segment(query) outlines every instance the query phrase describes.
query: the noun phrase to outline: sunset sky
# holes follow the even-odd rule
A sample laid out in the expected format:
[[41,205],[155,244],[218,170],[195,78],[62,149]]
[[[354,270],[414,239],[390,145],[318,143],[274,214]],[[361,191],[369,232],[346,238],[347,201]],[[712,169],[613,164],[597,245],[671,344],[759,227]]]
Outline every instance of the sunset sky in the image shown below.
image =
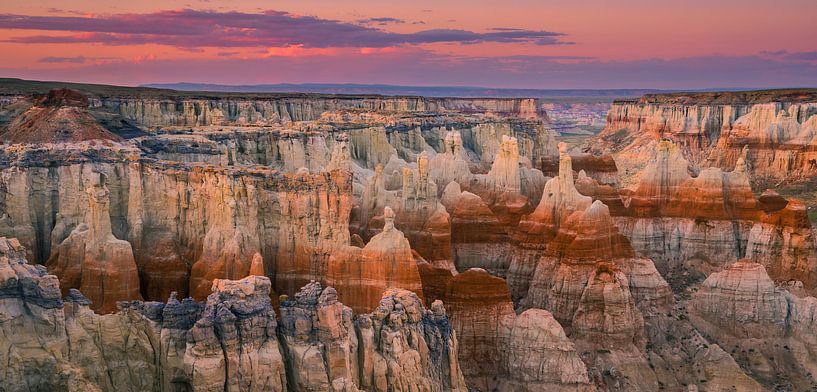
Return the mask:
[[288,83],[364,83],[525,88],[654,88],[817,87],[817,0],[618,0],[421,0],[403,1],[381,0],[254,0],[223,1],[211,0],[144,0],[124,2],[61,0],[57,1],[6,1],[0,4],[0,77],[137,85],[147,83],[189,82],[231,84]]

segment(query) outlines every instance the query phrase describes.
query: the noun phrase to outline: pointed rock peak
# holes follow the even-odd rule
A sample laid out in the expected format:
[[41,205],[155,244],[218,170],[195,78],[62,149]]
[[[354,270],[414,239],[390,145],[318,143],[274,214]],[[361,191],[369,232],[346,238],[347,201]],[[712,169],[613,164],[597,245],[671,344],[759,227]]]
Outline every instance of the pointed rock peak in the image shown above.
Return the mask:
[[454,156],[459,156],[462,152],[463,143],[461,135],[459,131],[453,130],[447,132],[444,141],[446,148],[445,154],[450,154]]
[[249,274],[259,276],[265,276],[264,260],[260,253],[256,252],[253,256],[252,260]]
[[746,173],[747,169],[747,166],[744,157],[740,157],[737,161],[733,173]]
[[504,135],[502,137],[502,141],[500,145],[500,150],[503,154],[510,155],[518,155],[518,142],[516,138],[512,136]]
[[417,160],[418,172],[420,179],[424,179],[428,177],[429,169],[429,158],[426,152],[424,151],[418,156]]
[[86,192],[88,196],[88,200],[89,206],[86,217],[86,222],[90,226],[93,241],[104,241],[112,232],[109,210],[109,191],[106,185],[106,176],[98,172],[92,172],[88,178]]
[[383,233],[392,232],[390,231],[396,230],[394,226],[395,214],[393,210],[389,206],[385,206],[383,215],[384,217],[384,224]]
[[516,138],[505,135],[503,135],[503,139],[488,176],[490,180],[496,188],[511,192],[520,192],[521,188],[521,182],[519,170],[519,156],[518,143]]
[[394,224],[396,213],[388,206],[384,208],[383,215],[384,223],[383,231],[374,236],[364,248],[364,250],[399,254],[408,259],[411,259],[411,249],[409,244],[402,231],[397,229]]
[[572,159],[567,152],[567,148],[565,143],[561,142],[559,145],[559,177],[563,183],[568,183],[573,184],[573,178]]
[[585,211],[585,217],[588,218],[603,216],[609,217],[610,215],[608,206],[603,203],[603,202],[599,200],[595,200]]
[[583,169],[579,171],[577,178],[577,180],[584,180],[588,178],[587,174],[586,173]]

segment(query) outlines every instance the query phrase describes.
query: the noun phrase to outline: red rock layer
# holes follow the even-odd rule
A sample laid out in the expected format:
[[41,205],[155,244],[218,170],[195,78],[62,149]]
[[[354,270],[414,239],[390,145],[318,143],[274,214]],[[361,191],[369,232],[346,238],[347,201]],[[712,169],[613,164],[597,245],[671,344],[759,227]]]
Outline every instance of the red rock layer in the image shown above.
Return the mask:
[[652,257],[658,264],[659,269],[672,278],[691,270],[703,274],[708,274],[741,257],[748,257],[766,266],[773,279],[778,281],[798,280],[811,289],[817,284],[817,255],[815,251],[815,239],[804,206],[796,201],[788,201],[770,192],[758,199],[753,196],[744,160],[739,160],[733,172],[724,172],[716,168],[703,169],[695,178],[689,174],[689,165],[678,147],[667,141],[661,141],[654,158],[641,175],[641,180],[635,191],[623,197],[626,207],[619,221],[623,230],[641,254]]
[[45,143],[78,142],[89,140],[99,140],[122,141],[120,137],[108,131],[99,124],[88,111],[89,100],[78,91],[66,89],[57,89],[35,99],[35,104],[25,112],[14,118],[1,138],[10,143]]
[[117,301],[141,300],[139,277],[131,246],[128,242],[115,238],[111,230],[109,193],[104,174],[92,172],[86,185],[87,208],[85,223],[78,225],[61,244],[46,264],[60,279],[65,295],[71,289],[80,289],[91,301],[91,308],[100,313],[110,313],[117,309],[116,305]]
[[501,361],[503,351],[508,344],[509,333],[515,314],[508,289],[503,279],[492,276],[482,269],[472,268],[455,276],[449,283],[443,300],[459,340],[459,359],[463,374],[471,385],[481,390],[491,390],[496,376],[507,373]]
[[408,242],[404,235],[394,227],[394,212],[387,206],[384,212],[385,226],[382,232],[372,238],[364,248],[348,246],[335,250],[329,258],[326,268],[325,283],[336,288],[342,301],[357,312],[369,312],[376,308],[384,291],[388,288],[399,288],[414,292],[422,299],[423,289],[419,271]]

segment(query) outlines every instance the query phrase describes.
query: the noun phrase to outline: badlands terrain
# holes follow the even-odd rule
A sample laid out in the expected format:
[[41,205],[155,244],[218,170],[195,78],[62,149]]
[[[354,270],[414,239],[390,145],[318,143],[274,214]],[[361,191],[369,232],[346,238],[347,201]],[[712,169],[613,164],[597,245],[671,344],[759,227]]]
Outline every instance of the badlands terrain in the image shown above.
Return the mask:
[[[812,222],[817,164],[817,90],[802,90],[650,95],[614,102],[605,119],[603,103],[548,103],[532,98],[437,98],[410,96],[184,92],[175,90],[1,80],[0,97],[0,391],[804,391],[817,389],[817,244]],[[560,143],[563,134],[604,128],[577,145]]]

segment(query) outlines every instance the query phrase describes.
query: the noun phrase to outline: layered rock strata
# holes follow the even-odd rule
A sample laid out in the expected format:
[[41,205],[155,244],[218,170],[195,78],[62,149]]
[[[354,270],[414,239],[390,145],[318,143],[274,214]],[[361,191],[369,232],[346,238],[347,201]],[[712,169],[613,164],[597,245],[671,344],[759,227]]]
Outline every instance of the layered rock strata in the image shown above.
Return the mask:
[[606,125],[594,147],[596,151],[613,153],[620,171],[627,180],[648,163],[651,152],[661,139],[670,139],[682,146],[685,154],[695,166],[711,167],[732,170],[747,147],[745,161],[751,167],[755,179],[778,182],[803,180],[817,173],[817,167],[813,162],[817,156],[817,145],[814,138],[817,127],[817,97],[804,91],[759,91],[726,93],[716,97],[703,94],[686,94],[646,96],[641,99],[615,102],[609,112]]
[[574,212],[585,210],[590,206],[592,199],[579,193],[574,183],[572,164],[572,159],[567,153],[565,144],[560,144],[560,155],[558,176],[548,180],[544,187],[542,196],[535,210],[530,214],[523,216],[520,220],[518,226],[511,230],[511,235],[513,246],[513,255],[509,267],[507,278],[514,301],[518,302],[521,298],[527,295],[530,282],[539,261],[548,245],[556,236],[562,223]]
[[815,299],[811,297],[799,298],[785,290],[775,286],[763,266],[748,260],[740,260],[722,271],[710,275],[693,296],[690,306],[690,319],[700,331],[723,347],[729,348],[736,361],[753,377],[767,387],[778,386],[795,389],[813,388],[817,383],[812,373],[817,363],[814,353],[814,340],[809,329],[813,324],[813,312]]
[[110,193],[105,183],[106,177],[102,173],[91,172],[86,187],[87,206],[84,222],[74,228],[69,235],[58,247],[46,264],[51,271],[60,277],[60,283],[65,295],[69,289],[79,289],[85,293],[91,301],[93,310],[107,314],[115,310],[117,301],[137,299],[141,299],[138,271],[130,243],[116,238],[112,232],[110,216]]
[[769,194],[758,200],[753,195],[744,163],[741,159],[733,172],[724,172],[716,168],[703,169],[695,178],[689,172],[689,163],[683,157],[680,149],[670,142],[662,140],[652,161],[645,169],[636,190],[624,196],[625,211],[616,220],[623,233],[628,236],[637,252],[655,260],[657,268],[670,279],[682,284],[679,280],[704,276],[744,257],[750,258],[763,264],[776,281],[800,281],[809,288],[814,288],[817,267],[817,255],[814,235],[807,217],[804,205],[795,200],[789,201]]
[[479,390],[520,391],[592,391],[587,371],[571,341],[567,337],[562,328],[549,312],[539,309],[530,309],[519,315],[515,314],[508,289],[503,279],[489,275],[485,270],[473,268],[459,274],[450,281],[443,300],[448,308],[452,324],[460,339],[460,363],[469,387]]
[[[113,237],[129,241],[141,280],[142,292],[148,299],[158,299],[174,290],[186,295],[188,291],[200,300],[207,296],[210,280],[217,278],[240,278],[248,275],[255,255],[260,254],[265,272],[275,279],[276,292],[292,295],[301,285],[324,276],[324,268],[330,250],[349,243],[348,219],[351,206],[351,175],[347,172],[336,171],[313,174],[285,174],[262,168],[232,168],[161,162],[139,157],[134,151],[126,149],[119,151],[82,144],[77,152],[83,155],[50,168],[44,164],[57,157],[35,148],[24,149],[14,156],[14,164],[2,172],[7,191],[3,196],[4,215],[0,222],[0,232],[19,235],[23,244],[32,247],[31,256],[44,262],[79,225],[99,225],[84,218],[88,199],[82,197],[93,173],[102,173],[109,193],[109,211],[102,214],[100,219],[107,218]],[[77,259],[66,260],[72,269],[82,264]],[[92,161],[89,156],[98,157],[115,153],[106,160]]]
[[394,227],[395,214],[391,208],[385,207],[383,215],[385,222],[382,232],[373,237],[363,248],[352,246],[345,246],[335,249],[329,257],[325,273],[322,279],[328,285],[336,287],[340,294],[340,299],[358,313],[372,312],[379,303],[382,293],[389,288],[399,288],[411,291],[422,298],[423,288],[419,270],[408,241],[402,233]]
[[413,293],[402,290],[388,290],[375,313],[354,317],[351,310],[338,302],[336,292],[315,283],[308,285],[291,300],[281,303],[282,321],[277,322],[270,300],[271,283],[267,277],[252,276],[241,280],[216,280],[206,302],[180,301],[173,295],[167,303],[133,301],[120,303],[120,310],[115,314],[97,315],[88,308],[90,301],[73,289],[62,301],[57,278],[24,261],[25,249],[14,239],[0,238],[0,315],[0,330],[9,339],[2,339],[3,385],[9,391],[37,389],[118,391],[225,390],[272,391],[303,390],[356,391],[466,390],[457,362],[457,341],[440,302],[427,309]]

